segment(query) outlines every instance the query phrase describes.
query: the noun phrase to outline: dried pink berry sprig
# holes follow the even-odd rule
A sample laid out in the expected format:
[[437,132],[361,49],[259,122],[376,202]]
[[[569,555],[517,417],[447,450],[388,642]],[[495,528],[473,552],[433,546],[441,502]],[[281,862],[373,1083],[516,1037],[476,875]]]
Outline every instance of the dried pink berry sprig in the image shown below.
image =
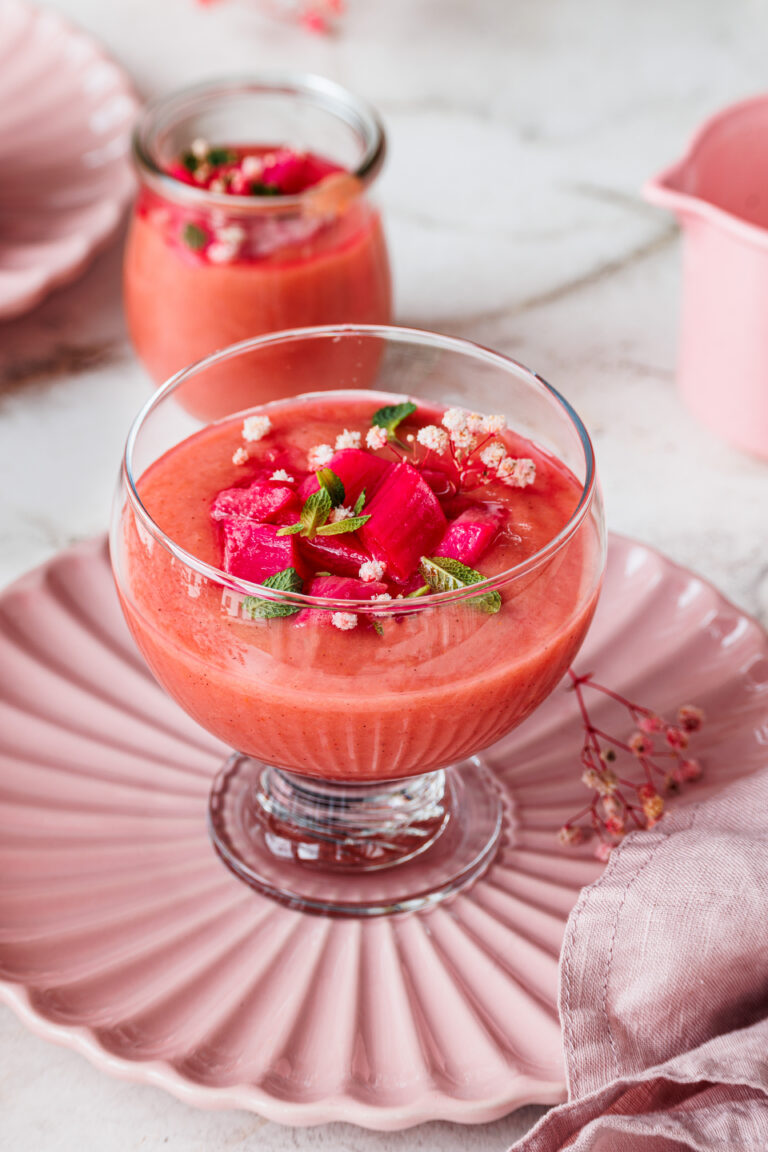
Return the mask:
[[[560,843],[575,846],[596,837],[595,856],[606,861],[611,851],[628,831],[652,828],[662,817],[666,806],[662,792],[673,793],[685,784],[699,779],[702,773],[700,762],[687,756],[691,734],[699,730],[705,720],[704,711],[693,705],[684,705],[679,708],[674,722],[595,681],[592,674],[578,675],[570,669],[570,688],[576,695],[583,723],[584,737],[580,758],[582,783],[592,791],[591,801],[563,825],[559,832]],[[613,700],[627,710],[637,730],[624,741],[593,724],[583,690],[588,687]],[[619,774],[618,767],[620,755],[640,770],[640,776]]]

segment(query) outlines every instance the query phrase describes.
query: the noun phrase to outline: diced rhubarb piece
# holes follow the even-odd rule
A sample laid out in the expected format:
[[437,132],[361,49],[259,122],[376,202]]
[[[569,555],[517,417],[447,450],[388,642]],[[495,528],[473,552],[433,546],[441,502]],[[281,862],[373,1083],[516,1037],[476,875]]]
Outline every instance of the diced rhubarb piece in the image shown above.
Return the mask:
[[297,520],[301,505],[297,496],[292,489],[282,484],[258,482],[246,488],[238,487],[223,490],[218,494],[211,507],[211,516],[216,522],[233,517],[245,518],[261,523],[273,521],[284,513],[293,512],[293,520]]
[[401,463],[390,468],[375,491],[373,498],[366,503],[364,512],[371,517],[358,531],[361,542],[375,558],[386,563],[388,575],[404,582],[415,570],[422,555],[431,555],[446,530],[446,520],[437,498],[418,470],[406,463]]
[[294,568],[301,574],[307,573],[297,542],[296,535],[277,536],[278,526],[258,523],[242,518],[231,518],[221,522],[224,535],[224,551],[223,568],[232,575],[255,583],[262,583],[269,577],[290,567]]
[[[385,474],[393,469],[393,464],[362,449],[342,449],[334,454],[328,466],[341,480],[345,489],[345,503],[352,506],[364,488],[368,502]],[[307,477],[299,490],[299,496],[302,501],[318,489],[319,484],[314,473]]]
[[283,149],[265,156],[260,182],[278,187],[283,194],[293,195],[301,192],[331,173],[341,171],[339,167],[318,157]]
[[448,473],[442,469],[421,468],[420,470],[423,478],[438,498],[444,500],[454,497],[457,491],[457,485]]
[[473,566],[487,550],[496,536],[503,521],[503,514],[492,508],[478,505],[461,513],[449,526],[434,553],[435,556],[451,557],[469,566]]
[[[365,582],[358,579],[335,576],[315,577],[304,591],[309,595],[339,600],[370,600],[379,595],[387,593],[387,585],[381,582]],[[332,625],[332,611],[325,609],[304,609],[295,616],[295,624],[301,627],[310,623]]]
[[300,537],[299,542],[302,553],[313,569],[330,571],[334,575],[349,577],[357,577],[362,564],[370,560],[370,555],[363,549],[354,533],[323,536],[318,535],[311,539]]

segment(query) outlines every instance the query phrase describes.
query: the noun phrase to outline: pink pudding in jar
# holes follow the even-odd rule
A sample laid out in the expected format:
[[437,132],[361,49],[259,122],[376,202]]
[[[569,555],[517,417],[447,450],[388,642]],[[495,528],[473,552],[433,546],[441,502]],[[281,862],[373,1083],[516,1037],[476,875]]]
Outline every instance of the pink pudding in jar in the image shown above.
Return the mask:
[[[303,775],[333,781],[391,780],[422,773],[485,748],[526,718],[563,676],[585,634],[596,606],[600,543],[588,518],[549,551],[572,519],[582,497],[582,485],[563,462],[505,426],[505,420],[390,394],[338,391],[280,401],[210,424],[158,457],[137,480],[138,495],[147,513],[173,546],[202,565],[198,570],[155,538],[128,505],[123,513],[121,601],[133,635],[157,678],[194,718],[236,750]],[[220,571],[215,581],[206,574],[205,565]]]

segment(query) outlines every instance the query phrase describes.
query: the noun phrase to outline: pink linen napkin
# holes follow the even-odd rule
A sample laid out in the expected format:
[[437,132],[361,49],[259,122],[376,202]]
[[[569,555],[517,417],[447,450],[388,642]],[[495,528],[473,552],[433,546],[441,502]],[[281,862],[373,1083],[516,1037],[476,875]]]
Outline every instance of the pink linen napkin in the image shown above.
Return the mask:
[[670,815],[652,830],[631,835],[613,852],[603,877],[583,892],[568,922],[560,966],[560,1010],[570,1102],[548,1113],[510,1152],[711,1152],[768,1152],[768,770],[734,784],[713,798]]

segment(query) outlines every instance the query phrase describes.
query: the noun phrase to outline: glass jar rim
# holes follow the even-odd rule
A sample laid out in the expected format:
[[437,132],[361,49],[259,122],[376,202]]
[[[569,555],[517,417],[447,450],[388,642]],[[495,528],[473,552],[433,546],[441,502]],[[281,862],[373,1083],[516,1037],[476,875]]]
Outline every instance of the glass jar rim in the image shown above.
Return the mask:
[[146,105],[135,126],[132,137],[132,148],[134,160],[144,181],[163,197],[198,207],[215,207],[251,213],[272,214],[298,208],[305,203],[308,190],[298,194],[258,197],[228,193],[218,193],[183,182],[160,167],[153,153],[151,138],[158,119],[181,111],[208,97],[241,93],[294,95],[307,100],[335,115],[359,134],[364,146],[362,160],[350,174],[363,188],[371,183],[382,166],[386,152],[386,135],[382,122],[373,107],[336,82],[315,73],[286,72],[242,74],[212,79],[176,90],[154,99]]
[[[247,339],[212,354],[179,371],[150,397],[136,416],[129,430],[122,459],[122,475],[132,507],[151,536],[175,558],[202,577],[237,594],[277,603],[382,616],[423,611],[428,608],[458,603],[496,591],[539,567],[559,552],[575,534],[588,514],[597,490],[596,463],[591,439],[581,419],[567,400],[542,377],[511,358],[466,339],[401,326],[348,324],[295,328]],[[157,407],[192,375],[247,352],[299,339],[340,338],[346,336],[368,336],[434,347],[471,356],[507,371],[514,368],[543,391],[562,409],[577,433],[585,458],[586,473],[578,502],[563,528],[541,548],[520,563],[493,576],[459,590],[385,601],[341,599],[283,592],[236,577],[199,559],[172,540],[154,520],[139,495],[133,464],[134,452],[142,427]],[[300,397],[285,397],[257,407],[262,411]],[[328,398],[328,392],[315,394]]]

